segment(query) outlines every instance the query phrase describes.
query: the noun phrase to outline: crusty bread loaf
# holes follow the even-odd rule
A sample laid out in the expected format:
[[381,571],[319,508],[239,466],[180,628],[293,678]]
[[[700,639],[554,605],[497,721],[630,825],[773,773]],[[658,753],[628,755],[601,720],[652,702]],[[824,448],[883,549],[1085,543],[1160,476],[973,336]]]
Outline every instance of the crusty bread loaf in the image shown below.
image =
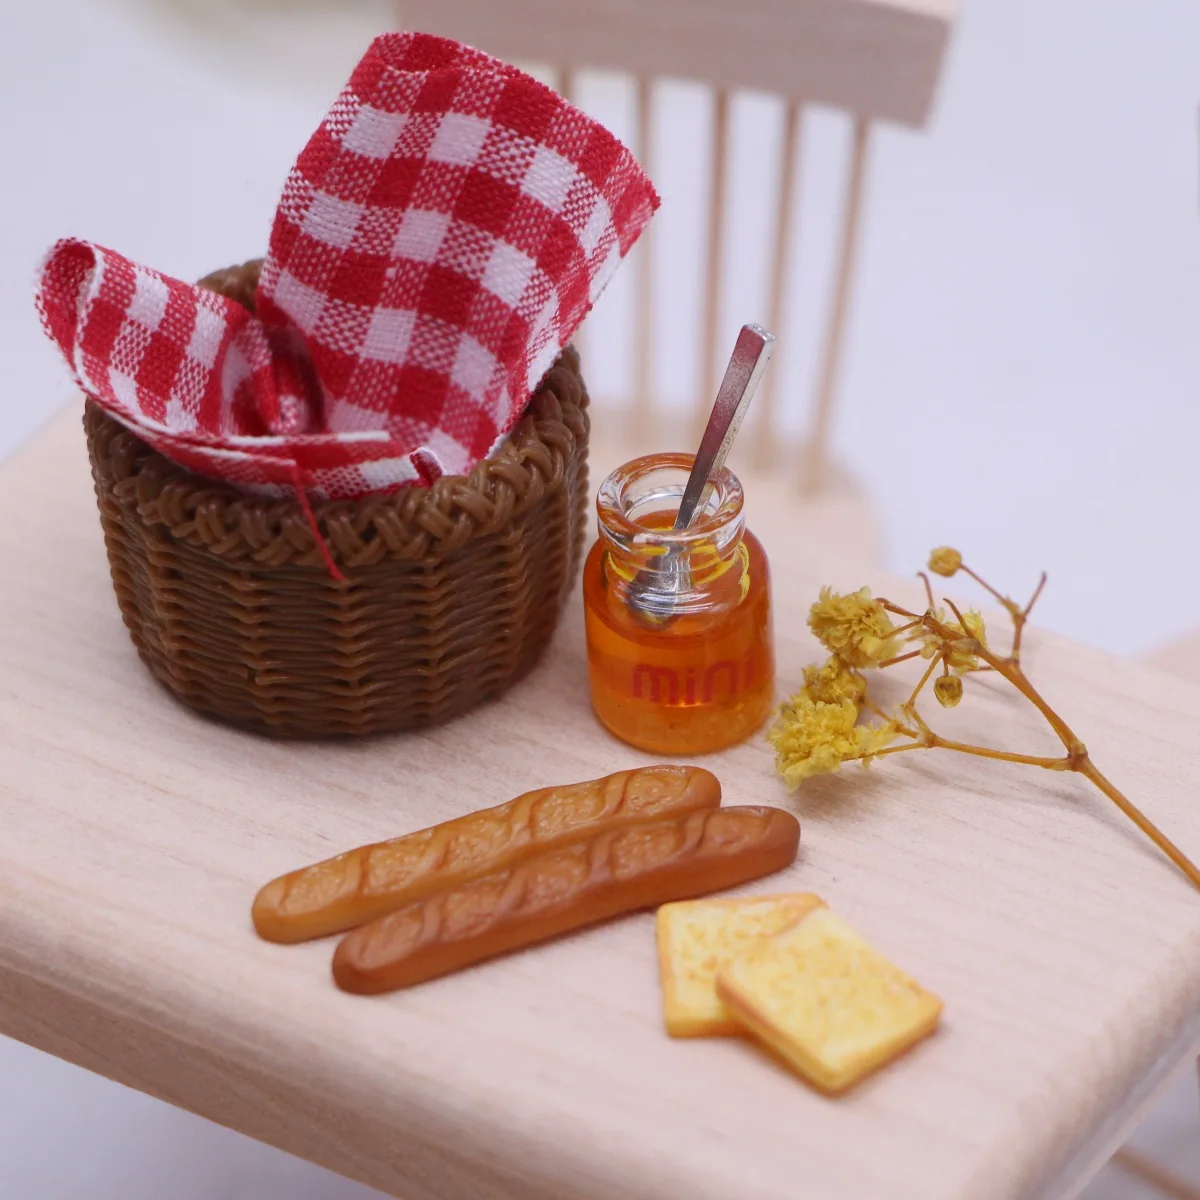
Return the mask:
[[259,936],[270,941],[292,943],[342,932],[433,893],[500,870],[540,851],[629,822],[718,807],[721,796],[720,782],[708,771],[694,767],[661,765],[623,771],[594,781],[534,790],[506,803],[384,842],[364,846],[280,877],[263,887],[253,903],[252,918]]
[[624,913],[723,889],[780,870],[795,859],[800,833],[798,821],[786,811],[765,807],[735,807],[696,811],[672,818],[611,828],[586,839],[544,852],[497,873],[428,897],[354,930],[341,941],[333,957],[333,978],[344,991],[378,993],[416,984],[484,960]]

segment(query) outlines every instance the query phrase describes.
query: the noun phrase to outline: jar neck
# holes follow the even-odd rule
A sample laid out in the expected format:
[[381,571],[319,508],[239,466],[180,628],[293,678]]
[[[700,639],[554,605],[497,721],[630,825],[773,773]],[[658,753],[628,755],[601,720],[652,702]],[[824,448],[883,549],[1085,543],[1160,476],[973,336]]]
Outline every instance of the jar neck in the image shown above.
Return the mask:
[[640,576],[642,585],[669,589],[683,607],[703,597],[709,587],[739,563],[745,529],[742,485],[727,467],[718,472],[698,505],[696,516],[687,530],[678,533],[672,528],[693,462],[693,455],[663,453],[632,460],[611,474],[599,488],[597,503],[599,535],[608,555],[610,582],[619,587]]

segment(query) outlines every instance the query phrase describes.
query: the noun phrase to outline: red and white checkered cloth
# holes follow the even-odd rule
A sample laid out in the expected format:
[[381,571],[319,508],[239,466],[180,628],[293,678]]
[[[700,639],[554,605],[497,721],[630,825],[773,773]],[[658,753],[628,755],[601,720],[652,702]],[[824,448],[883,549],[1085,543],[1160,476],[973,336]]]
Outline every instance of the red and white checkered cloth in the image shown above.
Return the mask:
[[42,318],[84,391],[158,450],[185,467],[255,490],[281,494],[297,487],[323,498],[350,498],[466,471],[497,448],[659,204],[654,189],[628,150],[596,122],[514,67],[453,41],[422,34],[388,34],[376,39],[294,166],[277,210],[259,285],[256,317],[223,297],[132,263],[114,251],[75,239],[58,242],[42,265],[37,301]]

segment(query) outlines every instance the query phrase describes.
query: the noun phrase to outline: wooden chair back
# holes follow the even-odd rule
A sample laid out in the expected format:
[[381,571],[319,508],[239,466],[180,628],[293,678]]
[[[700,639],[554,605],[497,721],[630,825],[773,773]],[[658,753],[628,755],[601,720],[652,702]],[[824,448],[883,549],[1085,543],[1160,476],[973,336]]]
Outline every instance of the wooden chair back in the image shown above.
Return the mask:
[[[933,104],[958,0],[398,0],[399,27],[452,36],[510,61],[550,65],[549,82],[573,100],[580,71],[599,70],[623,73],[635,80],[635,150],[651,177],[655,178],[654,91],[656,80],[679,79],[705,83],[714,93],[706,210],[707,242],[696,347],[699,385],[684,442],[696,440],[714,399],[726,353],[720,321],[727,279],[731,96],[742,89],[777,94],[785,104],[773,221],[766,254],[769,267],[764,322],[774,333],[784,330],[795,270],[795,235],[799,219],[798,152],[806,106],[833,106],[852,115],[852,134],[835,257],[799,479],[807,493],[819,491],[826,479],[829,437],[857,259],[871,129],[879,121],[923,127]],[[601,398],[629,406],[625,428],[640,447],[650,446],[664,421],[654,382],[659,377],[656,296],[664,281],[656,276],[652,226],[632,255],[636,286],[630,313],[633,368],[631,396]],[[778,367],[769,370],[744,437],[756,468],[774,467],[781,442]]]

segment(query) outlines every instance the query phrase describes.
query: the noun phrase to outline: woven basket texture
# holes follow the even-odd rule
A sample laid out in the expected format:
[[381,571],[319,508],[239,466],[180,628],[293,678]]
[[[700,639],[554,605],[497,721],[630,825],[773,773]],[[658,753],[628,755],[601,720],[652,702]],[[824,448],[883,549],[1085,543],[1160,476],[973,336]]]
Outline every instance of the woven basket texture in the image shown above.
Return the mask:
[[[88,400],[84,424],[113,584],[124,620],[139,654],[155,677],[183,702],[207,714],[281,737],[316,737],[390,732],[443,722],[503,693],[529,670],[549,641],[577,570],[587,514],[588,399],[574,348],[568,348],[545,378],[507,443],[467,476],[446,476],[432,486],[312,506],[321,537],[347,580],[334,579],[299,501],[255,496],[180,469]],[[252,308],[259,264],[254,262],[209,276],[202,283]]]

